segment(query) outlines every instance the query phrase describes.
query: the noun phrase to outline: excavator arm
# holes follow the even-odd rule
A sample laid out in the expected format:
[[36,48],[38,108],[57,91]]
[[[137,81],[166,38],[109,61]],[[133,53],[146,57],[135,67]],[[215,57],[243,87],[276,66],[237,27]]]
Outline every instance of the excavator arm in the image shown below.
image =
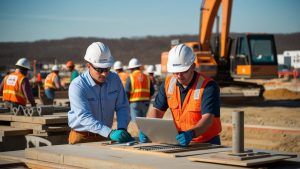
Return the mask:
[[226,55],[228,52],[228,37],[230,25],[232,6],[232,0],[203,0],[201,7],[201,10],[199,37],[200,50],[203,51],[212,51],[210,44],[211,36],[214,23],[216,17],[220,6],[222,3],[222,19],[221,30],[222,28],[221,35],[220,52],[219,56],[223,58],[223,57],[227,57]]

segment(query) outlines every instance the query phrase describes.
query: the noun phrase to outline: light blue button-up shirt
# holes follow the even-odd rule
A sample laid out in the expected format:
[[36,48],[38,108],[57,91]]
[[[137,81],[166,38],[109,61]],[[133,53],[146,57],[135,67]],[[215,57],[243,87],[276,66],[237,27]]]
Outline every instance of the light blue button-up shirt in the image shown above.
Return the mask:
[[99,134],[105,137],[109,137],[108,136],[112,129],[111,129],[113,122],[114,116],[114,112],[116,112],[117,120],[117,127],[127,129],[128,124],[131,120],[129,112],[129,105],[128,100],[120,79],[116,73],[110,72],[105,82],[101,85],[96,84],[90,75],[88,70],[82,74],[72,81],[69,87],[69,97],[71,109],[68,113],[68,123],[71,128],[77,131],[87,131]]

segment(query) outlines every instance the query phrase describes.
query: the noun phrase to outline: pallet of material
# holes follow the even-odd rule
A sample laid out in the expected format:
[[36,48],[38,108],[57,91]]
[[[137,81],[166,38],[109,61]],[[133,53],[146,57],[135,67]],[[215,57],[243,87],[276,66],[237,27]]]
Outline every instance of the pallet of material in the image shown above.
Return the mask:
[[41,124],[34,123],[16,122],[11,122],[11,124],[10,125],[15,128],[19,128],[30,129],[34,130],[32,131],[38,133],[56,132],[63,132],[71,130],[67,124],[55,124],[51,125]]
[[15,128],[8,126],[0,126],[0,151],[7,151],[18,150],[26,148],[26,142],[25,135],[32,133],[32,130],[26,129],[21,129]]
[[10,113],[6,113],[4,114],[0,114],[0,121],[7,121],[24,122],[29,123],[46,124],[63,124],[63,123],[67,124],[68,120],[67,113],[56,113],[52,115],[36,116],[32,117],[28,116],[16,116]]
[[15,127],[16,128],[23,128],[30,129],[32,130],[32,134],[29,135],[43,138],[51,142],[52,145],[67,144],[68,142],[68,137],[70,128],[69,127],[67,124],[57,124],[53,125],[37,124],[31,123],[15,122],[11,122],[11,126]]
[[15,116],[11,114],[8,113],[4,114],[0,114],[0,123],[7,122],[6,126],[0,126],[0,140],[4,140],[0,145],[0,151],[4,151],[19,150],[24,149],[28,146],[28,141],[24,136],[29,135],[38,137],[43,138],[51,142],[52,145],[67,144],[69,131],[70,129],[67,124],[67,113],[56,113],[52,115],[36,116],[32,117],[26,116]]
[[16,128],[8,126],[0,126],[0,137],[10,136],[23,135],[31,134],[32,132],[32,130],[28,129]]

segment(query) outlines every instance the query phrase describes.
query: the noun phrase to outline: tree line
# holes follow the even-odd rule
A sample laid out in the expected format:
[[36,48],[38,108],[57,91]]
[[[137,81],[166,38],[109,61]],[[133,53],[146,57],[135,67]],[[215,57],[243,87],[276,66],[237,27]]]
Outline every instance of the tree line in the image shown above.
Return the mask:
[[[126,66],[132,57],[136,57],[144,64],[160,64],[160,56],[161,52],[170,50],[170,41],[173,39],[179,39],[183,42],[192,41],[198,41],[198,35],[173,35],[171,36],[156,36],[138,37],[114,39],[102,38],[83,38],[79,37],[62,39],[63,40],[43,40],[32,42],[10,42],[0,43],[0,50],[1,66],[9,65],[13,66],[18,59],[22,57],[25,57],[31,60],[37,60],[38,63],[47,64],[60,63],[64,63],[69,60],[72,60],[76,63],[84,63],[83,57],[88,46],[93,42],[100,41],[108,45],[112,54],[116,60],[121,60]],[[300,50],[300,31],[299,33],[283,34],[275,34],[276,45],[278,54],[282,53],[286,50]],[[232,33],[230,38],[235,39],[239,34],[237,33]]]

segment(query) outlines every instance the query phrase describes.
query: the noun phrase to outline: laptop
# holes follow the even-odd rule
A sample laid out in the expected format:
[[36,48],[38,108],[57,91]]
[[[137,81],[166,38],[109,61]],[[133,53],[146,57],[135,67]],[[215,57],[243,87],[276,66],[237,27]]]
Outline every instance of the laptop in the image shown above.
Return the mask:
[[154,143],[176,144],[178,144],[176,137],[178,133],[178,132],[172,119],[149,118],[142,117],[136,117],[136,123],[140,131],[141,131]]

